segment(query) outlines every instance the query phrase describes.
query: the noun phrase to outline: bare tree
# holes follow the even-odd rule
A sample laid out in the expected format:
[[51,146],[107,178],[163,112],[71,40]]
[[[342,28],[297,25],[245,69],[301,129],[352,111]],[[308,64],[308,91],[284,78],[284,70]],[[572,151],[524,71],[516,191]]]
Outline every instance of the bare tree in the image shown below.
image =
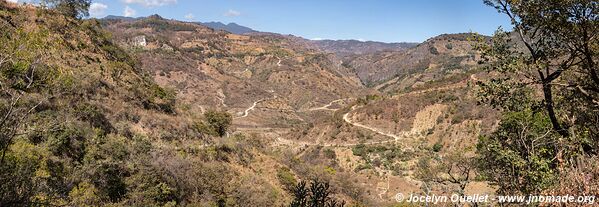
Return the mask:
[[19,32],[14,37],[4,37],[0,38],[0,45],[4,45],[0,52],[0,154],[0,165],[4,164],[4,158],[7,150],[15,137],[21,134],[20,130],[24,120],[41,104],[41,100],[31,104],[29,96],[32,89],[47,81],[49,77],[40,74],[40,70],[44,70],[45,66],[42,61],[42,55],[37,48],[39,39],[33,34],[28,34],[24,32]]

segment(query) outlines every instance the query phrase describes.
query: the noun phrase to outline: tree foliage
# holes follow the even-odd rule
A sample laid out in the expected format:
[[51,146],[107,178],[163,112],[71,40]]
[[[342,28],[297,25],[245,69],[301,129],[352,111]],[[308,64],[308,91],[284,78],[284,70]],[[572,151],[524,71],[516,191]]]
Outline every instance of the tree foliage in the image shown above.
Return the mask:
[[494,76],[490,80],[477,82],[480,103],[488,104],[502,111],[504,115],[497,130],[490,135],[481,137],[478,145],[479,169],[485,177],[499,186],[502,192],[532,193],[540,192],[554,184],[553,180],[565,166],[573,166],[577,157],[595,154],[599,151],[599,79],[597,75],[597,56],[599,45],[597,40],[599,3],[591,0],[543,1],[484,0],[486,4],[492,6],[509,18],[514,28],[512,32],[505,32],[500,28],[490,40],[486,41],[481,38],[476,46],[482,53],[482,57],[487,69]]
[[43,3],[51,8],[55,9],[65,15],[71,17],[76,18],[80,18],[89,16],[89,8],[91,4],[92,0],[42,0],[42,4]]
[[226,135],[229,128],[232,123],[232,117],[230,113],[223,111],[209,110],[204,113],[204,121],[198,124],[197,128],[199,128],[203,132],[215,136],[220,136],[222,137]]
[[538,193],[543,189],[551,185],[556,177],[556,169],[558,161],[554,159],[559,151],[557,142],[559,135],[551,130],[552,126],[547,116],[541,113],[533,113],[529,111],[511,112],[505,114],[500,123],[499,128],[495,132],[488,136],[483,136],[480,140],[477,146],[478,152],[480,157],[479,166],[482,175],[488,180],[493,182],[499,186],[500,193],[520,193],[525,194],[534,193]]
[[[522,93],[512,93],[508,90],[516,92],[525,88],[540,92],[542,96],[539,104],[547,113],[550,119],[554,130],[563,136],[568,136],[570,132],[570,127],[577,125],[590,128],[588,121],[596,121],[596,115],[599,109],[599,78],[597,74],[596,58],[599,47],[597,40],[598,28],[598,12],[599,6],[596,1],[586,0],[558,1],[524,1],[486,0],[485,3],[494,7],[509,17],[514,27],[514,32],[508,33],[499,30],[493,38],[492,44],[479,45],[487,62],[491,63],[489,69],[506,75],[501,78],[492,79],[493,84],[481,85],[489,91],[503,91],[508,93],[498,93],[485,97],[491,102],[499,100],[519,100],[514,96]],[[573,110],[565,112],[559,110],[567,109],[569,101],[561,100],[571,100],[577,102],[583,110]]]

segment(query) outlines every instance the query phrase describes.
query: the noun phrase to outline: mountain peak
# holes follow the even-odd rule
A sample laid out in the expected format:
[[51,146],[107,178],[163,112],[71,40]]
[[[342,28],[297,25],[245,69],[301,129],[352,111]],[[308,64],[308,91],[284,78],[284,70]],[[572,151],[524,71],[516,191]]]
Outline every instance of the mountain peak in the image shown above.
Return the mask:
[[153,19],[163,20],[165,19],[161,16],[157,14],[154,14],[149,16],[146,18]]
[[248,27],[242,26],[236,23],[230,22],[232,23],[225,24],[221,22],[217,22],[211,21],[213,22],[199,22],[200,25],[206,26],[215,30],[222,30],[227,31],[234,34],[244,34],[248,33],[257,32],[256,31]]

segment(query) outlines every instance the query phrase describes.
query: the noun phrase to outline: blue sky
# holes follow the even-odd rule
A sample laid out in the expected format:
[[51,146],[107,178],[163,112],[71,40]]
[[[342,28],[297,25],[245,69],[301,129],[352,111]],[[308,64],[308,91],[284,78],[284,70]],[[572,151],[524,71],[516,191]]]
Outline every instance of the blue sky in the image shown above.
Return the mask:
[[421,42],[429,38],[443,33],[476,32],[484,34],[491,34],[501,25],[505,28],[510,29],[508,18],[498,13],[494,9],[483,4],[482,0],[325,0],[146,0],[95,0],[91,12],[94,17],[103,17],[107,15],[124,15],[136,17],[158,14],[166,18],[188,21],[220,21],[224,23],[234,22],[261,31],[291,34],[311,39],[349,39],[368,40],[388,42]]

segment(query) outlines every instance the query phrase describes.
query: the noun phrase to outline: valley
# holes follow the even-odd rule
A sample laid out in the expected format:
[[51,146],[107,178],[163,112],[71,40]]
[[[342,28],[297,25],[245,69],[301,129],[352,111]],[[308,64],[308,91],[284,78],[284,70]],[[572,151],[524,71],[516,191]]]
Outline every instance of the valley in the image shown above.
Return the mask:
[[[442,143],[442,154],[472,146],[480,131],[469,134],[443,135],[449,130],[467,122],[474,128],[491,127],[494,117],[483,121],[478,117],[466,117],[460,122],[451,121],[456,116],[465,116],[460,112],[448,111],[460,105],[472,105],[467,102],[461,104],[450,98],[459,94],[468,94],[468,85],[477,81],[472,61],[452,63],[457,65],[448,66],[434,63],[448,58],[463,56],[470,46],[463,34],[455,36],[447,35],[416,45],[412,45],[392,51],[385,47],[378,50],[367,44],[365,50],[345,46],[340,48],[340,53],[330,53],[336,47],[330,42],[325,51],[305,40],[269,33],[233,34],[183,22],[168,20],[158,16],[125,21],[102,20],[120,44],[142,59],[142,68],[150,72],[162,87],[174,87],[181,105],[188,105],[187,113],[199,116],[204,112],[195,108],[227,111],[233,116],[231,129],[226,137],[248,134],[263,137],[268,151],[287,155],[269,155],[283,164],[289,159],[305,163],[289,169],[300,178],[303,164],[310,168],[330,169],[355,177],[354,185],[362,186],[361,200],[375,204],[393,203],[395,193],[417,193],[424,183],[417,174],[419,160],[427,156],[433,144]],[[380,60],[371,57],[380,53],[402,56],[424,53],[413,58],[420,64],[431,62],[420,70],[393,72],[382,78],[386,83],[369,86],[369,76],[360,76],[362,70],[374,70],[370,68],[358,69],[355,58],[368,57],[373,59],[359,59],[379,64]],[[439,49],[439,55],[427,54],[431,47],[444,47],[450,41],[456,46],[451,49]],[[140,46],[131,40],[140,34],[147,40],[147,46]],[[401,160],[382,158],[380,154],[398,153],[390,156],[407,156]],[[326,175],[333,182],[348,182],[333,173]],[[336,158],[323,158],[323,152],[334,152]],[[446,93],[446,101],[430,97]],[[174,51],[163,51],[159,45],[169,45]],[[382,68],[395,67],[393,64],[377,66]],[[219,143],[204,143],[205,148]],[[181,28],[174,30],[162,30],[158,28]],[[442,115],[450,122],[440,120]],[[348,48],[361,52],[351,53]],[[418,104],[413,103],[415,99],[421,99]],[[180,64],[187,62],[190,68]],[[365,153],[357,152],[367,148]],[[471,182],[479,187],[479,182]]]
[[[145,12],[160,8],[178,9],[176,1],[122,1],[111,4],[93,1],[51,1],[41,4],[18,1],[0,1],[0,200],[0,206],[229,206],[355,207],[376,206],[496,206],[505,203],[411,203],[402,199],[407,195],[550,195],[559,193],[589,195],[597,192],[597,90],[595,69],[597,40],[585,35],[597,30],[595,16],[548,19],[545,15],[535,16],[536,12],[560,16],[549,7],[564,12],[597,5],[571,2],[527,3],[498,0],[484,3],[504,13],[521,15],[511,19],[515,31],[498,30],[491,37],[472,32],[434,35],[419,42],[399,42],[393,43],[347,39],[332,40],[277,33],[230,23],[197,21],[192,13],[174,19],[156,14],[145,16],[135,15],[135,9]],[[341,34],[361,24],[368,33],[385,34],[373,29],[381,25],[356,19],[317,32],[335,32]],[[254,16],[229,8],[220,18],[257,21]],[[97,13],[115,5],[126,5],[124,16],[114,15],[112,10],[102,19]],[[335,18],[295,25],[310,31]],[[267,21],[284,29],[290,23],[277,19]],[[302,6],[289,2],[267,7]],[[421,29],[414,27],[402,32],[407,33]],[[596,9],[580,11],[595,14]],[[386,9],[368,6],[363,9]],[[582,29],[574,34],[565,31]]]

